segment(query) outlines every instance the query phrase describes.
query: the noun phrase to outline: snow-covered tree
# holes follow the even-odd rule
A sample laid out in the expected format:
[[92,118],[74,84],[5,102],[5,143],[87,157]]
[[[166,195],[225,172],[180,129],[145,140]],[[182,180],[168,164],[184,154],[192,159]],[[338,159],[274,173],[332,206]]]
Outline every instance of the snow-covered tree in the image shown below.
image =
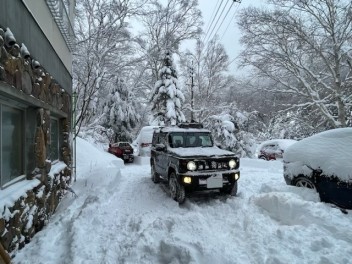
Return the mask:
[[163,50],[168,49],[172,50],[176,53],[179,53],[179,48],[182,42],[191,39],[196,39],[199,35],[201,31],[202,21],[201,13],[198,7],[198,0],[168,0],[166,1],[152,0],[150,5],[146,5],[146,10],[145,15],[142,19],[142,23],[145,28],[139,40],[141,50],[145,55],[146,63],[151,72],[153,84],[157,81],[161,66],[160,62],[163,58]]
[[137,107],[134,95],[128,88],[122,79],[117,79],[116,84],[112,86],[110,93],[105,104],[104,108],[103,123],[102,121],[103,126],[108,128],[112,128],[115,134],[113,139],[115,142],[120,141],[132,141],[133,137],[132,133],[133,129],[136,125],[140,118],[139,114],[137,112]]
[[[188,51],[181,60],[183,77],[186,81],[186,88],[185,92],[187,100],[185,104],[186,109],[190,111],[195,120],[199,122],[204,123],[210,116],[228,109],[231,103],[227,100],[230,87],[234,84],[234,78],[228,74],[228,56],[223,46],[219,41],[220,40],[216,36],[205,45],[199,39],[196,44],[196,49],[194,53]],[[190,78],[193,77],[193,87],[190,79]],[[193,70],[189,70],[191,66]]]
[[159,80],[155,84],[154,90],[151,101],[152,105],[152,110],[153,118],[152,123],[158,125],[175,125],[180,122],[184,122],[185,120],[184,114],[182,112],[182,104],[185,99],[183,94],[180,88],[178,83],[176,70],[172,59],[172,55],[168,50],[164,59],[163,66],[159,73]]
[[241,12],[239,24],[243,33],[242,42],[246,47],[241,56],[243,65],[249,65],[254,67],[256,76],[272,79],[275,83],[269,89],[274,93],[287,95],[295,99],[290,106],[286,106],[287,110],[299,109],[299,111],[308,113],[317,121],[316,126],[329,127],[345,127],[349,118],[352,104],[352,12],[352,2],[348,0],[269,0],[273,8],[262,10],[258,8],[247,8]]
[[222,148],[229,150],[235,153],[241,157],[253,157],[255,150],[255,141],[252,133],[245,131],[243,128],[248,120],[244,114],[240,112],[236,112],[234,116],[228,113],[224,112],[218,115],[212,115],[206,123],[206,127],[209,128],[214,136],[215,143]]
[[216,145],[221,146],[221,147],[229,150],[233,150],[234,149],[236,145],[237,139],[235,135],[236,125],[235,127],[234,119],[231,115],[224,113],[223,113],[219,115],[214,115],[210,116],[209,121],[207,125],[207,127],[213,131],[214,138]]
[[81,127],[99,121],[104,101],[100,100],[108,94],[106,87],[110,87],[114,75],[120,76],[130,69],[132,63],[136,60],[130,33],[128,28],[127,19],[132,16],[138,14],[140,9],[147,0],[138,1],[112,0],[83,0],[77,2],[75,31],[76,41],[76,49],[73,64],[74,90],[77,94],[77,102],[74,106],[76,134],[78,134]]
[[300,139],[308,137],[314,134],[322,131],[323,129],[315,126],[316,122],[309,122],[305,121],[305,117],[306,113],[303,113],[299,111],[281,111],[276,116],[271,119],[269,124],[267,128],[266,139],[282,138],[283,139]]

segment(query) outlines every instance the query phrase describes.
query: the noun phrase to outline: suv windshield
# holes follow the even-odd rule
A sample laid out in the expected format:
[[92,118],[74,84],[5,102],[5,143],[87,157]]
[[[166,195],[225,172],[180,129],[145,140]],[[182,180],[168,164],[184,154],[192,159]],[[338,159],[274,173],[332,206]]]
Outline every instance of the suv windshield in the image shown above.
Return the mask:
[[170,147],[174,148],[178,148],[183,147],[183,148],[192,147],[209,147],[213,146],[211,135],[210,133],[206,132],[190,132],[186,133],[174,132],[169,134],[169,141]]

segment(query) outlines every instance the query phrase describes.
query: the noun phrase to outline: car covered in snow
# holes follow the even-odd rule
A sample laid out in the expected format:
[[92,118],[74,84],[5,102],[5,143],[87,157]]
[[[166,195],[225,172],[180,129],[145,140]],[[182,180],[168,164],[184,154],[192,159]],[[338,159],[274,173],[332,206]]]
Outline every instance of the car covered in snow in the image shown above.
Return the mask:
[[150,163],[151,167],[151,178],[154,183],[162,182],[167,184],[172,198],[181,204],[185,201],[186,195],[196,191],[219,191],[227,194],[236,195],[237,191],[237,183],[240,177],[239,167],[240,161],[238,157],[233,153],[229,151],[223,150],[215,146],[211,133],[200,124],[190,123],[169,127],[163,127],[156,130],[153,135]]
[[134,160],[134,156],[133,151],[134,153],[132,146],[127,142],[119,142],[115,143],[109,144],[108,152],[114,155],[119,158],[123,159],[126,162],[133,162]]
[[273,140],[268,140],[261,143],[258,148],[258,157],[259,159],[268,160],[273,160],[282,159],[284,153],[286,148],[293,144],[297,142],[296,140],[288,139],[271,139]]
[[316,190],[319,194],[321,201],[325,202],[332,203],[342,208],[348,209],[352,209],[352,128],[340,128],[326,131],[304,139],[294,144],[287,148],[283,156],[284,166],[284,177],[287,184],[302,187],[310,188]]
[[159,126],[144,126],[140,131],[136,139],[133,143],[133,144],[136,148],[137,155],[140,156],[150,156],[151,147],[152,143],[153,133],[155,129],[159,128]]

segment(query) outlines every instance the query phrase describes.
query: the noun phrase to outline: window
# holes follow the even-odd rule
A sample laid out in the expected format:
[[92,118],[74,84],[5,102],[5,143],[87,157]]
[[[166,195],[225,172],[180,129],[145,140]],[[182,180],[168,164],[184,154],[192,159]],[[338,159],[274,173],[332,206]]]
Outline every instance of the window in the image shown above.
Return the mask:
[[51,118],[50,123],[50,150],[49,157],[51,161],[58,160],[59,158],[59,128],[58,121],[57,119]]
[[1,159],[0,168],[0,176],[1,186],[21,175],[24,174],[24,163],[23,152],[24,141],[23,136],[24,132],[23,115],[23,111],[19,109],[8,106],[0,103],[0,142],[1,150],[0,155]]
[[190,132],[184,133],[176,132],[171,134],[171,137],[169,141],[171,146],[174,148],[183,147],[210,147],[213,145],[212,140],[210,133],[197,132],[197,133]]

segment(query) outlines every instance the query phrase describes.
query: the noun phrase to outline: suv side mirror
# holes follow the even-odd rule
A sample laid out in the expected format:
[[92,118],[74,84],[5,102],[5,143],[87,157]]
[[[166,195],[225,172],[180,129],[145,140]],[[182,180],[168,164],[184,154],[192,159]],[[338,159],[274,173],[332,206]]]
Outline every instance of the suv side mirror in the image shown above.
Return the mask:
[[159,151],[163,151],[167,148],[166,147],[164,144],[160,143],[161,144],[156,144],[155,147],[156,150]]
[[109,148],[111,148],[111,143],[109,143]]

